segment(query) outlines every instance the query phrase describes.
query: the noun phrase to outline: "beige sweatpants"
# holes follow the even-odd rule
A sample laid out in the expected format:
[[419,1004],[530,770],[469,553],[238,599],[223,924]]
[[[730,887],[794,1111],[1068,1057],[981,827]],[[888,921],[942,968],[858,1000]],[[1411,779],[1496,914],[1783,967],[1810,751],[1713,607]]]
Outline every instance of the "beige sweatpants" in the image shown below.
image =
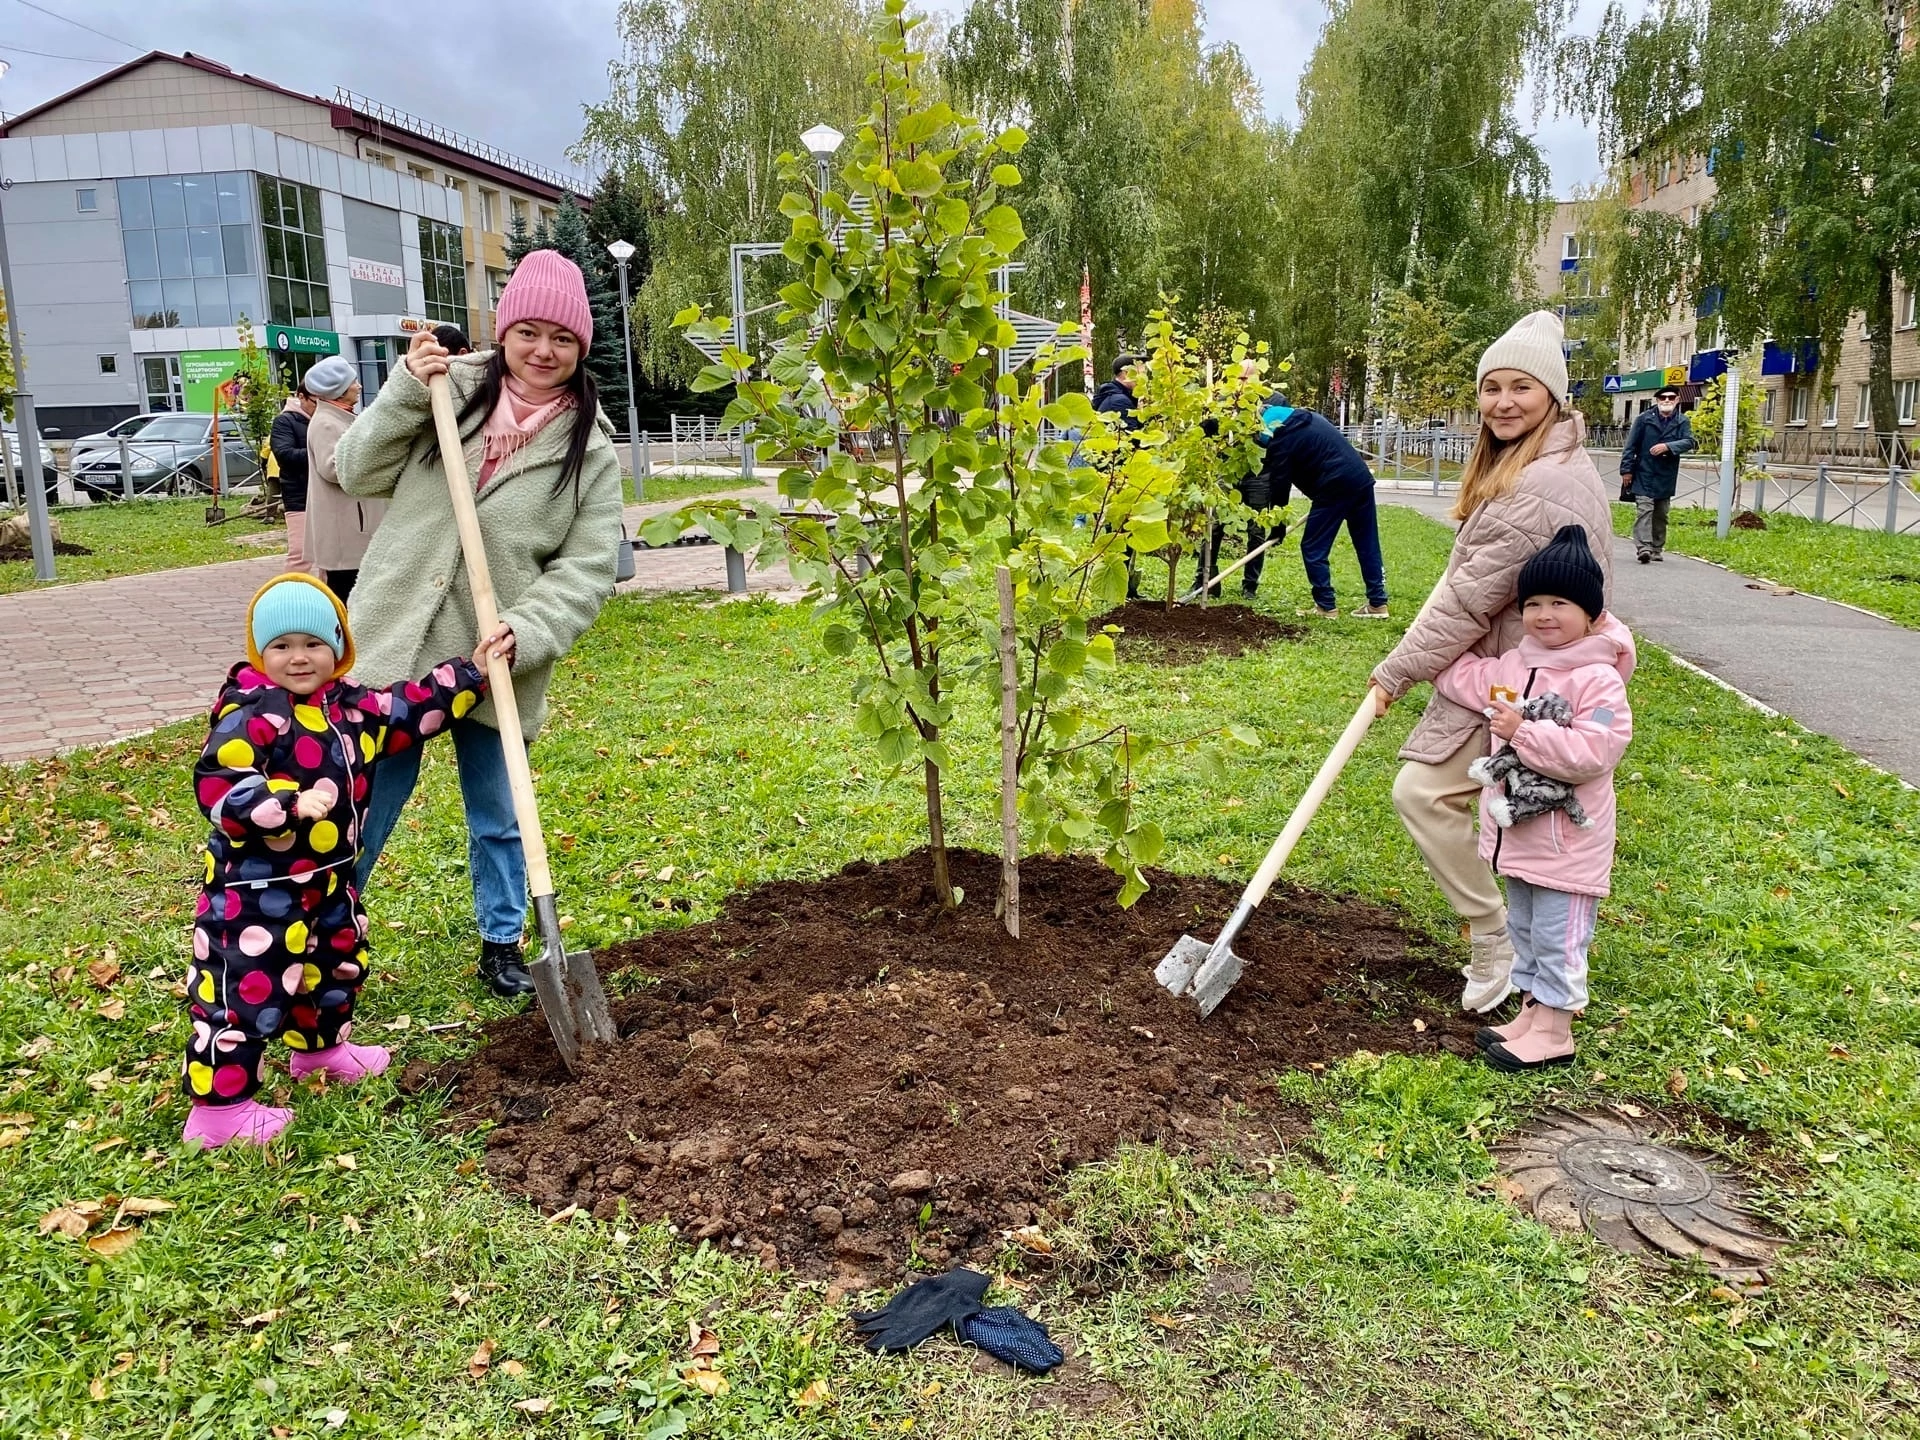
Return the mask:
[[1481,786],[1467,776],[1467,769],[1487,748],[1483,732],[1441,764],[1407,761],[1397,775],[1393,789],[1393,803],[1440,890],[1476,936],[1503,932],[1506,925],[1505,903],[1490,866],[1478,855],[1475,828]]
[[288,539],[288,568],[290,572],[298,572],[307,570],[305,537],[307,516],[304,511],[296,512],[290,511],[285,514]]

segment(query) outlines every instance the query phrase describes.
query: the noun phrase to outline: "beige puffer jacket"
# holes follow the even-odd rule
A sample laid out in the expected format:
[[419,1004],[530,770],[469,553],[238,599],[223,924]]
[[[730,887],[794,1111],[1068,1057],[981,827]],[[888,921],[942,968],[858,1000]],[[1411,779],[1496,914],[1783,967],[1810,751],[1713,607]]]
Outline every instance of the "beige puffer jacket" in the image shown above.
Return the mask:
[[[1516,647],[1524,634],[1516,594],[1520,568],[1565,525],[1582,525],[1605,578],[1607,600],[1611,604],[1613,536],[1610,496],[1583,444],[1585,424],[1577,413],[1556,424],[1540,456],[1524,469],[1512,493],[1481,505],[1461,526],[1437,595],[1391,653],[1375,669],[1372,681],[1397,699],[1418,683],[1432,680],[1463,654],[1494,656]],[[1435,693],[1400,753],[1402,759],[1434,764],[1444,762],[1471,740],[1485,746],[1486,718]]]
[[308,429],[309,482],[308,515],[305,551],[309,564],[318,571],[357,571],[387,505],[383,500],[348,496],[340,487],[336,464],[338,446],[356,416],[324,399],[317,404]]

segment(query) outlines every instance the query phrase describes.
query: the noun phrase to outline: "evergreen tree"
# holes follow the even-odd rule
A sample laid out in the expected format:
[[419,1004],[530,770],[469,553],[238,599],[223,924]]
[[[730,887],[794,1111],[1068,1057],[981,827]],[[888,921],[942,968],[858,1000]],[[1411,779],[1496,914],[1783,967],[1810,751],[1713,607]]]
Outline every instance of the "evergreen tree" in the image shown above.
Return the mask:
[[542,243],[529,248],[551,248],[575,263],[582,271],[594,324],[594,340],[584,361],[598,388],[602,407],[618,423],[623,423],[627,407],[624,354],[617,291],[606,274],[611,259],[590,237],[587,219],[571,193],[564,198],[550,227],[543,227],[538,236]]

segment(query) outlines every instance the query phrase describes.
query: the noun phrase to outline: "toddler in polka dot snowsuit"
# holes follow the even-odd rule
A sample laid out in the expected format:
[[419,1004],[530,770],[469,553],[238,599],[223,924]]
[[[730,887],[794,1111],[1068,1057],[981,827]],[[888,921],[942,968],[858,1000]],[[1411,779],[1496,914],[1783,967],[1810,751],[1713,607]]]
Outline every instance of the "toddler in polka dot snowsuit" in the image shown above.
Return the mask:
[[265,1144],[288,1125],[292,1111],[262,1105],[254,1098],[265,1077],[267,1042],[280,1037],[290,1049],[296,1079],[319,1070],[348,1083],[387,1068],[387,1050],[350,1042],[352,1014],[368,961],[367,920],[351,881],[372,767],[441,731],[481,700],[486,682],[474,663],[456,658],[440,664],[425,678],[375,690],[344,679],[354,660],[345,608],[331,590],[307,575],[288,573],[263,586],[249,606],[249,660],[234,666],[211,713],[210,734],[195,770],[196,799],[214,826],[206,846],[187,982],[191,1027],[182,1074],[191,1103],[184,1139],[212,1148],[236,1139]]

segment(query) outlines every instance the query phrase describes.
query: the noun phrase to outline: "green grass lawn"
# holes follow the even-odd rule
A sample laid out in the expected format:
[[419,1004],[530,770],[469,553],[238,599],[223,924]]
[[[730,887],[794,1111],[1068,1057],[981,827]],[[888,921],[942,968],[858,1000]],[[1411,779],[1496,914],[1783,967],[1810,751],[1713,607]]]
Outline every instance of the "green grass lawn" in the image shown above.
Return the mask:
[[[60,540],[90,548],[92,555],[56,557],[56,583],[101,579],[262,555],[284,550],[284,528],[236,518],[218,526],[207,526],[205,497],[101,504],[55,510]],[[0,562],[0,594],[37,588],[31,560]],[[241,543],[244,538],[270,530],[282,532],[274,542]],[[226,507],[231,515],[241,505],[231,499]]]
[[[718,493],[749,487],[757,482],[744,480],[737,473],[716,475],[700,474],[657,474],[647,480],[645,487],[645,503],[675,501],[700,495]],[[623,475],[626,502],[637,504],[632,475]]]
[[[392,1080],[298,1096],[295,1128],[273,1154],[180,1151],[181,978],[202,824],[185,781],[202,731],[188,722],[120,746],[0,773],[0,1435],[115,1437],[727,1436],[1586,1437],[1880,1437],[1920,1434],[1920,1065],[1920,798],[1816,736],[1758,713],[1650,652],[1633,687],[1637,735],[1620,777],[1622,843],[1616,895],[1603,906],[1581,1065],[1546,1077],[1503,1078],[1457,1059],[1358,1058],[1323,1077],[1284,1076],[1282,1090],[1313,1109],[1313,1141],[1255,1167],[1195,1167],[1144,1149],[1075,1173],[1058,1243],[1106,1259],[1087,1291],[1044,1277],[1019,1299],[1076,1353],[1051,1384],[977,1371],[950,1341],[880,1360],[850,1343],[845,1302],[641,1224],[551,1223],[487,1183],[476,1139],[446,1132],[437,1099],[401,1096]],[[849,722],[850,663],[825,657],[801,607],[620,598],[560,670],[553,726],[534,750],[569,936],[597,943],[711,914],[730,889],[908,850],[922,835],[917,792],[888,778]],[[1701,1144],[1755,1170],[1763,1209],[1796,1243],[1768,1291],[1742,1301],[1702,1274],[1655,1270],[1517,1219],[1489,1184],[1488,1144],[1538,1106],[1600,1101],[1671,1110]],[[1178,670],[1126,664],[1112,689],[1117,709],[1174,729],[1238,719],[1268,741],[1215,786],[1180,768],[1152,775],[1144,802],[1168,830],[1170,868],[1245,876],[1280,824],[1402,623],[1317,625],[1304,642]],[[410,1061],[461,1054],[500,1007],[478,996],[451,756],[436,753],[370,898],[378,954],[361,1030]],[[1342,779],[1290,868],[1305,883],[1372,896],[1453,944],[1448,917],[1391,810],[1389,787],[1413,704],[1396,707]],[[36,1226],[55,1205],[114,1196],[172,1201],[116,1259]],[[1443,562],[1448,535],[1412,512],[1381,514],[1396,611],[1410,616]],[[955,774],[946,809],[960,842],[993,844],[992,764]],[[728,1391],[709,1399],[677,1378],[693,1318],[717,1333]],[[1289,616],[1305,594],[1292,554],[1269,566],[1264,604]],[[676,880],[636,887],[630,872],[671,861]],[[473,1379],[468,1359],[490,1340],[491,1368]],[[87,968],[105,961],[121,977],[99,989]],[[1344,545],[1337,583],[1358,588]],[[822,1379],[829,1403],[798,1403]]]
[[[1896,535],[1785,515],[1768,514],[1766,530],[1732,530],[1724,541],[1715,536],[1716,516],[1712,510],[1675,508],[1670,514],[1668,549],[1715,562],[1738,572],[1873,611],[1909,628],[1920,628],[1920,534]],[[1615,531],[1621,535],[1630,535],[1635,511],[1630,505],[1614,505]]]

